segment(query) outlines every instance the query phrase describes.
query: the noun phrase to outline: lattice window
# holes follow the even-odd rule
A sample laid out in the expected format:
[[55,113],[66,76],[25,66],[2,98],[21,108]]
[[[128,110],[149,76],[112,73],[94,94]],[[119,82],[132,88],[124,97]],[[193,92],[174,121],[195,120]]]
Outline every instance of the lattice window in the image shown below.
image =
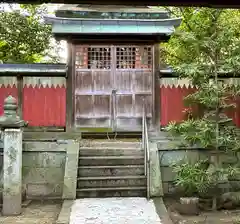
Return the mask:
[[110,69],[111,67],[111,49],[107,47],[89,47],[88,50],[88,69]]
[[117,69],[137,69],[152,68],[152,48],[150,47],[117,47],[116,50],[116,57]]
[[152,66],[152,61],[153,63],[152,56],[152,48],[150,47],[144,47],[140,48],[140,68],[151,68]]
[[79,69],[87,68],[88,57],[87,52],[87,47],[83,46],[76,46],[76,60],[75,62],[76,68],[81,68]]
[[[116,49],[116,69],[151,69],[153,64],[152,53],[152,46],[117,46]],[[76,46],[76,68],[85,69],[111,69],[111,58],[112,56],[110,47],[83,46]]]
[[116,49],[116,53],[117,69],[133,69],[135,68],[136,58],[136,47],[117,47]]

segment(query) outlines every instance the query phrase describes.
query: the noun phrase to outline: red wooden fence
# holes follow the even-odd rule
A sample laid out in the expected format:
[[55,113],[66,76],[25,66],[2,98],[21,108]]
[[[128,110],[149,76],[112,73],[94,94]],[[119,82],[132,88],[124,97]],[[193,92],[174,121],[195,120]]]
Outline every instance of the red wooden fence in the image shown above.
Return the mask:
[[197,89],[193,88],[189,87],[189,88],[184,85],[183,87],[179,86],[175,87],[166,86],[162,86],[160,89],[160,119],[161,126],[166,126],[170,121],[174,121],[178,122],[183,120],[184,119],[184,115],[183,110],[186,109],[183,99],[188,95],[194,92]]
[[[64,86],[60,87],[60,86],[53,87],[55,86],[48,87],[50,86],[43,87],[43,86],[33,86],[31,85],[27,86],[25,85],[23,89],[23,119],[29,122],[29,126],[46,126],[63,127],[65,126],[66,106],[66,90]],[[6,86],[6,87],[2,85],[0,88],[0,115],[4,114],[3,113],[3,103],[5,98],[9,95],[11,95],[17,98],[17,89],[15,85],[11,87],[10,85]]]
[[42,87],[44,86],[35,87],[31,86],[25,86],[23,90],[23,119],[29,122],[29,126],[54,126],[63,127],[65,126],[66,106],[66,91],[65,87],[54,86],[48,87],[50,86]]
[[[160,109],[161,113],[160,116],[160,120],[161,126],[166,126],[170,121],[174,121],[179,122],[183,120],[184,120],[184,114],[183,112],[186,108],[184,104],[184,98],[188,95],[196,91],[196,88],[189,87],[183,86],[184,87],[176,86],[171,87],[169,86],[162,86],[160,89]],[[237,107],[234,109],[226,113],[229,117],[233,118],[233,122],[239,127],[240,127],[240,96],[235,102]]]
[[[29,126],[65,127],[66,105],[66,88],[63,86],[49,86],[44,87],[42,86],[30,86],[25,85],[23,91],[23,119],[29,122]],[[184,120],[184,115],[183,111],[185,108],[183,98],[195,90],[195,88],[183,86],[184,87],[176,86],[171,87],[169,86],[162,86],[160,89],[160,107],[161,115],[160,113],[161,121],[160,119],[161,126],[165,126],[171,121],[176,121],[178,122]],[[15,85],[11,86],[10,85],[6,86],[2,85],[0,88],[0,115],[4,114],[3,113],[3,101],[7,96],[11,95],[17,98],[17,89]],[[229,112],[228,115],[232,117],[236,125],[240,128],[240,97],[238,100],[237,107],[234,112]]]

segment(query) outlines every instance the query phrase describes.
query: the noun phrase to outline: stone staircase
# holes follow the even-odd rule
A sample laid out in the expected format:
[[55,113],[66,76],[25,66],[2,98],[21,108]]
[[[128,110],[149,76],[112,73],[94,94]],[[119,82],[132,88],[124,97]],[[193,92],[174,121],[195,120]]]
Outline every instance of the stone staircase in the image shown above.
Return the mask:
[[103,140],[101,141],[92,141],[82,145],[81,144],[79,156],[78,176],[77,187],[77,198],[94,197],[142,197],[146,196],[146,178],[144,174],[144,153],[141,147],[140,141],[132,141],[108,140],[110,141]]

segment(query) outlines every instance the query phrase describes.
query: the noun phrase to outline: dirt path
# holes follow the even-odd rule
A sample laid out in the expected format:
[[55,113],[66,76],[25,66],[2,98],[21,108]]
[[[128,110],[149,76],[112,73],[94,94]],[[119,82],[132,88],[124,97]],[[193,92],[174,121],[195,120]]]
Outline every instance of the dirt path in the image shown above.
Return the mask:
[[174,224],[224,224],[240,224],[240,210],[224,210],[212,212],[206,212],[202,211],[198,216],[194,216],[180,215],[176,210],[175,212],[172,205],[176,204],[176,200],[168,198],[164,200],[170,216]]
[[55,224],[57,218],[60,211],[62,202],[60,201],[45,201],[41,202],[37,201],[34,201],[29,204],[27,208],[23,208],[23,212],[21,216],[9,217],[5,217],[0,215],[0,224]]

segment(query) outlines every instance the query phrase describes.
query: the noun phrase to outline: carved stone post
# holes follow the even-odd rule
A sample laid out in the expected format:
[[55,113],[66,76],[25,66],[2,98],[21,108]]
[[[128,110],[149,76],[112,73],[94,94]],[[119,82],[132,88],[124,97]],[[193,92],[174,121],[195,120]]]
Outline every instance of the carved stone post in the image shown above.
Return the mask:
[[22,129],[26,124],[17,114],[17,102],[15,98],[10,96],[5,99],[4,104],[4,115],[0,117],[0,127],[3,132],[4,152],[4,156],[3,160],[4,162],[3,167],[4,171],[3,186],[3,207],[2,211],[3,215],[11,216],[12,215],[17,215],[21,214],[22,206]]

